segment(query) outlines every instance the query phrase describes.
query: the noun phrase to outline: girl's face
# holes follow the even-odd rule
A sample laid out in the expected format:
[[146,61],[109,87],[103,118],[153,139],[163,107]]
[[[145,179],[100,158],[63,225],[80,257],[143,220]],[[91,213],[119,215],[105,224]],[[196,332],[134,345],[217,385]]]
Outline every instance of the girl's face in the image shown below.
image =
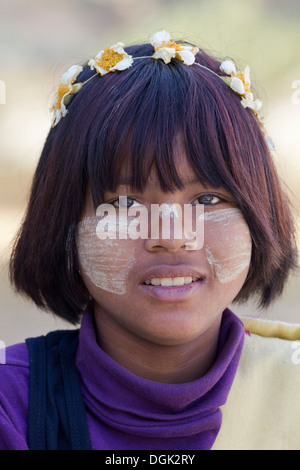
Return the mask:
[[[194,340],[211,328],[218,327],[223,311],[234,299],[244,284],[249,269],[251,256],[251,236],[247,225],[234,199],[226,190],[204,186],[198,181],[186,160],[178,160],[178,172],[186,184],[184,189],[165,193],[161,190],[155,170],[150,173],[147,185],[142,192],[136,192],[124,184],[119,186],[116,193],[105,192],[106,214],[99,209],[97,214],[88,195],[83,215],[77,229],[77,247],[82,278],[94,301],[94,309],[97,322],[109,322],[113,330],[129,333],[137,338],[163,345],[179,345]],[[153,204],[164,205],[163,209],[154,222]],[[167,215],[165,220],[169,221],[170,233],[162,231],[163,218]],[[191,209],[190,216],[184,219],[186,204]],[[181,235],[174,231],[179,222],[183,229]],[[140,237],[134,239],[133,233],[139,233]],[[159,229],[158,238],[152,235]],[[188,219],[190,230],[186,230]],[[126,207],[131,207],[127,214]],[[193,230],[194,239],[190,238]]]

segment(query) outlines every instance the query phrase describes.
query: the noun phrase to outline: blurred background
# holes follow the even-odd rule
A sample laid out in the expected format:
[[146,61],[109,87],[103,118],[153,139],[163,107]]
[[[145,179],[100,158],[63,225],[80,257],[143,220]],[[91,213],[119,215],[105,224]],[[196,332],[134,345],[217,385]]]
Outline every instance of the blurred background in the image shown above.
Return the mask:
[[[186,39],[213,53],[219,58],[232,57],[243,69],[248,63],[257,94],[262,101],[266,126],[277,146],[274,158],[280,174],[287,187],[299,221],[300,197],[300,2],[296,0],[70,0],[1,0],[0,9],[0,238],[0,339],[9,345],[57,328],[67,328],[67,324],[55,319],[51,314],[38,311],[31,303],[15,294],[9,284],[7,274],[7,263],[10,253],[12,240],[18,228],[25,209],[32,176],[51,123],[49,108],[62,73],[71,65],[82,62],[92,57],[101,49],[119,41],[129,45],[138,42],[147,42],[149,34],[166,28],[174,39]],[[300,279],[296,276],[291,278],[282,298],[266,311],[260,313],[253,303],[233,308],[236,313],[255,315],[276,320],[300,323]]]

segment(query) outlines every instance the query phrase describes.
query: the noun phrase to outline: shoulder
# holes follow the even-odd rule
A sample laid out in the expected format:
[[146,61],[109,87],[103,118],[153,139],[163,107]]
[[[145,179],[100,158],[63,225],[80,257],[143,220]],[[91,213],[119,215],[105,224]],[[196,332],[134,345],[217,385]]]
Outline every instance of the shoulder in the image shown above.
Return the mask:
[[28,387],[29,373],[29,355],[26,343],[22,343],[7,347],[1,351],[0,378],[1,376],[0,387],[0,396],[7,395],[8,391],[10,395],[13,393],[22,393],[25,383]]
[[27,347],[25,343],[20,343],[1,350],[0,379],[0,449],[26,449],[26,440],[24,436],[26,437],[29,381],[29,356]]
[[45,374],[39,374],[48,364],[51,370],[51,375],[46,374],[51,380],[60,380],[60,375],[56,366],[58,357],[62,356],[68,358],[76,351],[77,345],[78,330],[57,330],[48,333],[47,335],[29,339],[26,343],[17,344],[0,350],[0,450],[23,450],[28,449],[27,440],[27,430],[29,399],[29,380],[30,374],[37,382],[33,381],[34,385],[34,390],[40,390],[40,385],[44,383]]
[[300,341],[300,324],[296,324],[279,321],[273,321],[265,319],[261,319],[249,317],[240,317],[245,327],[246,332],[258,335],[265,338],[276,338],[285,340],[290,341]]
[[25,342],[17,344],[1,349],[0,372],[1,375],[0,390],[2,393],[3,388],[11,386],[16,385],[21,375],[28,378],[29,374],[29,355],[27,346]]
[[0,367],[4,365],[14,366],[19,367],[29,368],[29,358],[28,349],[26,344],[27,343],[24,342],[8,346],[2,350],[1,361]]
[[275,381],[282,373],[288,380],[300,379],[300,367],[295,367],[300,365],[300,325],[261,319],[242,318],[246,332],[245,341],[241,361],[241,368],[249,366],[248,373],[252,372],[256,377],[259,372],[267,373],[267,376],[272,377]]
[[299,392],[300,388],[300,325],[249,318],[242,318],[246,331],[243,351],[235,379],[226,404],[223,408],[223,425],[220,432],[220,439],[216,441],[217,445],[229,446],[234,449],[300,449],[300,428],[299,424],[300,408]]

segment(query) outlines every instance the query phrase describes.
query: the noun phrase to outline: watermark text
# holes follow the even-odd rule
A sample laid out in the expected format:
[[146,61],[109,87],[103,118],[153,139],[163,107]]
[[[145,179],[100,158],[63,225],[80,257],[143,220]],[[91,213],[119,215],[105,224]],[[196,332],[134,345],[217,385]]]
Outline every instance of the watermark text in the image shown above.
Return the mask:
[[0,104],[6,104],[6,85],[4,81],[2,80],[0,80]]
[[300,364],[300,341],[293,341],[291,344],[292,349],[294,349],[295,350],[292,355],[291,360],[293,364],[298,365]]
[[6,364],[6,346],[4,341],[0,340],[0,364]]
[[180,204],[173,203],[155,204],[151,204],[150,212],[144,204],[138,204],[137,206],[127,207],[127,196],[119,196],[118,209],[112,204],[106,203],[99,205],[96,211],[96,216],[100,218],[96,228],[96,232],[99,239],[103,240],[108,239],[148,239],[150,234],[151,239],[168,239],[172,238],[177,239],[185,239],[186,243],[186,249],[202,249],[204,240],[204,204],[184,204],[183,211]]
[[291,87],[296,90],[292,93],[292,94],[291,101],[292,99],[292,103],[297,105],[300,104],[300,80],[294,80],[292,83]]

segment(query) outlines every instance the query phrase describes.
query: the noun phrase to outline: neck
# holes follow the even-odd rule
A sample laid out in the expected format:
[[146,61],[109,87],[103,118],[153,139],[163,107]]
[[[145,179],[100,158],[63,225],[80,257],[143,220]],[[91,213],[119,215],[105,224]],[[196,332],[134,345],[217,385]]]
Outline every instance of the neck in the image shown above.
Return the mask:
[[167,345],[159,344],[135,335],[131,332],[123,329],[109,317],[95,312],[95,316],[97,339],[98,343],[104,351],[108,355],[123,367],[136,375],[149,380],[162,383],[178,384],[192,381],[198,379],[207,373],[215,360],[216,356],[221,318],[199,337],[183,344]]

